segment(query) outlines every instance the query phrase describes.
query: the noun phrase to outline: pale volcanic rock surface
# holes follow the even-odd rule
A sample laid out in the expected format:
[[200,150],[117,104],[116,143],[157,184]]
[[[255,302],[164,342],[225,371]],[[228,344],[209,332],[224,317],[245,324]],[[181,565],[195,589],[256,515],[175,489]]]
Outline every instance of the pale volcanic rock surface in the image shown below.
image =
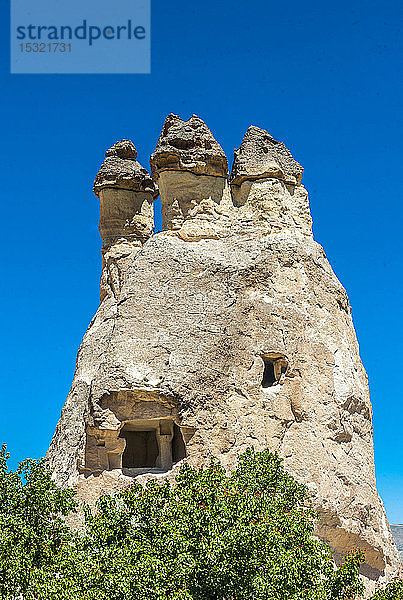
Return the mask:
[[275,177],[283,180],[287,183],[294,184],[298,184],[302,181],[303,167],[293,158],[291,153],[282,142],[277,141],[267,131],[251,125],[246,132],[240,148],[234,152],[234,161],[231,176],[231,184],[239,185],[244,181],[252,178]]
[[[315,507],[322,515],[317,532],[332,545],[337,557],[358,546],[366,552],[367,562],[363,569],[368,589],[396,574],[401,566],[381,501],[376,490],[372,432],[372,413],[366,373],[362,365],[346,292],[334,274],[321,246],[313,240],[307,193],[300,184],[303,169],[282,149],[276,160],[284,176],[274,175],[257,152],[253,160],[244,139],[244,155],[249,157],[238,169],[235,181],[249,172],[237,188],[246,187],[237,201],[216,161],[211,167],[211,147],[201,150],[200,133],[206,129],[194,120],[195,167],[182,169],[190,163],[191,142],[184,148],[170,144],[160,163],[153,154],[154,173],[160,181],[163,167],[169,172],[161,191],[163,205],[172,206],[176,192],[180,199],[178,212],[164,220],[164,229],[134,247],[121,240],[112,246],[104,263],[102,302],[85,335],[78,354],[74,380],[47,457],[60,485],[77,485],[85,498],[104,489],[126,487],[130,481],[114,466],[93,476],[87,462],[100,460],[104,446],[115,461],[125,444],[116,436],[124,423],[167,418],[181,428],[189,463],[203,466],[211,455],[216,457],[228,468],[235,466],[238,455],[251,446],[279,451],[289,472],[308,486]],[[169,126],[181,140],[183,120],[168,116]],[[216,210],[224,201],[225,209],[215,215],[202,206],[209,199]],[[196,183],[191,177],[203,177],[202,192],[191,190]],[[151,470],[140,478],[162,477]],[[253,148],[257,132],[247,132]],[[196,230],[195,236],[184,234],[185,228]],[[207,236],[206,222],[215,233]],[[189,213],[199,210],[198,220]],[[183,210],[187,201],[192,208]]]
[[391,530],[394,537],[395,542],[401,558],[403,562],[403,527],[402,523],[397,525],[391,525]]

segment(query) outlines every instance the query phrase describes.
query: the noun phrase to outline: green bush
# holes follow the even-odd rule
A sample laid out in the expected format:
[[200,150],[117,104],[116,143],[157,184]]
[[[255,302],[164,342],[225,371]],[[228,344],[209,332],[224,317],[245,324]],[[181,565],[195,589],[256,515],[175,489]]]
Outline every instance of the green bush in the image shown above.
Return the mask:
[[[185,464],[181,469],[175,484],[150,482],[145,488],[134,482],[130,489],[112,496],[101,497],[94,511],[84,506],[85,523],[79,531],[70,532],[62,518],[76,508],[72,491],[57,489],[41,461],[24,461],[15,473],[7,469],[7,455],[4,447],[0,457],[0,597],[6,600],[180,600],[352,600],[361,594],[362,586],[358,575],[359,565],[365,559],[359,551],[346,557],[342,565],[335,567],[329,547],[313,537],[314,514],[309,510],[306,489],[285,472],[277,454],[249,450],[241,456],[236,470],[229,474],[214,459],[206,469],[195,469]],[[391,595],[375,596],[376,600],[400,597]]]
[[52,570],[56,557],[60,552],[63,544],[71,535],[62,517],[74,510],[75,502],[72,491],[57,489],[51,480],[50,474],[44,467],[43,461],[27,460],[21,463],[15,473],[7,469],[7,461],[9,457],[3,444],[0,454],[0,596],[2,600],[15,600],[22,593],[26,594],[26,598],[33,598],[33,577],[36,570]]
[[375,593],[371,600],[403,600],[403,581],[397,580],[388,585],[384,589],[379,591]]

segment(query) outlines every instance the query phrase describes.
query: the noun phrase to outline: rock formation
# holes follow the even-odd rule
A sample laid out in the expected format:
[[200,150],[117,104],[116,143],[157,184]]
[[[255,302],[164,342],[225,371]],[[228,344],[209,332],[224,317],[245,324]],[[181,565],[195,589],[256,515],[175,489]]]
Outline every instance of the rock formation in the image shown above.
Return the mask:
[[186,123],[175,115],[168,115],[155,150],[151,157],[151,172],[160,189],[162,205],[163,229],[176,232],[181,239],[188,241],[197,241],[204,238],[219,238],[230,223],[232,203],[228,177],[228,161],[223,151],[204,122],[194,115]]
[[309,487],[315,506],[322,516],[317,533],[333,547],[336,557],[358,546],[367,553],[363,572],[370,587],[391,577],[400,568],[399,558],[376,487],[372,435],[372,413],[366,374],[362,365],[346,292],[332,271],[321,247],[313,240],[307,191],[301,186],[302,169],[285,146],[257,127],[249,128],[236,155],[230,179],[226,157],[204,122],[195,116],[185,122],[175,115],[168,116],[151,161],[151,173],[162,195],[163,231],[153,235],[152,202],[158,192],[147,172],[136,161],[136,151],[130,141],[117,142],[109,151],[93,186],[101,204],[100,229],[104,244],[100,307],[90,325],[79,350],[74,380],[47,456],[59,485],[75,485],[84,499],[129,485],[133,478],[173,477],[183,459],[200,466],[213,454],[230,469],[247,446],[276,450],[284,457],[286,469]]
[[153,201],[158,195],[158,190],[147,171],[136,161],[137,153],[133,143],[127,140],[123,140],[113,145],[105,154],[105,160],[95,179],[94,186],[94,192],[100,199],[100,232],[103,242],[102,259],[101,301],[109,288],[118,294],[120,283],[117,271],[117,259],[130,255],[133,248],[140,247],[154,232],[154,224]]

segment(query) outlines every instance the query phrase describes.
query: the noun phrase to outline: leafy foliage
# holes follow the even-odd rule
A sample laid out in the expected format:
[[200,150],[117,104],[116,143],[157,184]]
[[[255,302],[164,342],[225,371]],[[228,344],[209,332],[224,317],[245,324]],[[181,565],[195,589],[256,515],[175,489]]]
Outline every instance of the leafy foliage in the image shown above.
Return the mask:
[[[230,475],[214,459],[206,469],[195,469],[185,464],[181,469],[175,484],[151,482],[144,488],[135,482],[129,489],[113,496],[102,496],[94,510],[84,506],[84,526],[74,533],[65,525],[63,517],[76,508],[72,491],[57,489],[42,461],[26,461],[14,472],[7,470],[7,455],[4,446],[0,458],[0,596],[6,600],[172,600],[352,600],[363,591],[357,571],[364,558],[360,552],[347,556],[343,564],[336,568],[329,548],[313,536],[314,515],[307,507],[307,490],[284,471],[280,458],[274,453],[249,450],[240,457],[238,467]],[[376,600],[396,598],[392,595],[377,595]]]
[[18,597],[22,591],[27,593],[26,598],[35,598],[30,591],[34,586],[34,574],[36,570],[51,568],[55,557],[71,534],[66,526],[62,517],[74,510],[75,504],[73,492],[58,490],[52,481],[50,474],[44,467],[43,461],[26,460],[20,464],[16,472],[8,471],[7,466],[8,454],[3,444],[0,454],[0,593],[2,600],[12,600]]
[[403,581],[397,580],[388,585],[383,589],[375,593],[371,600],[403,600]]

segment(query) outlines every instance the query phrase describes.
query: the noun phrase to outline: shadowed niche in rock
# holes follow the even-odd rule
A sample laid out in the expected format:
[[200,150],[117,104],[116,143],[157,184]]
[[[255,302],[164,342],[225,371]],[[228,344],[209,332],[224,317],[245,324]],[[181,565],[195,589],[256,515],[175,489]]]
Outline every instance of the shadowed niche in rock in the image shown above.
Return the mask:
[[288,362],[285,356],[281,354],[272,352],[262,356],[262,358],[264,365],[263,375],[261,384],[263,388],[273,387],[272,386],[278,383],[283,383],[288,366]]
[[126,446],[122,456],[122,468],[133,468],[156,467],[156,462],[158,455],[158,444],[155,430],[143,431],[127,431],[123,428],[119,437],[125,438]]
[[155,391],[150,393],[145,390],[119,390],[104,395],[99,405],[94,408],[94,420],[92,425],[87,427],[85,454],[85,463],[81,468],[85,476],[96,475],[104,471],[119,470],[126,475],[134,476],[142,472],[165,472],[171,470],[174,464],[186,457],[186,444],[193,432],[177,423],[178,419],[176,403],[172,398],[168,398]]
[[265,360],[264,361],[264,369],[262,383],[262,387],[264,388],[271,387],[276,381],[276,379],[274,373],[274,365],[272,360],[271,359],[267,359]]

